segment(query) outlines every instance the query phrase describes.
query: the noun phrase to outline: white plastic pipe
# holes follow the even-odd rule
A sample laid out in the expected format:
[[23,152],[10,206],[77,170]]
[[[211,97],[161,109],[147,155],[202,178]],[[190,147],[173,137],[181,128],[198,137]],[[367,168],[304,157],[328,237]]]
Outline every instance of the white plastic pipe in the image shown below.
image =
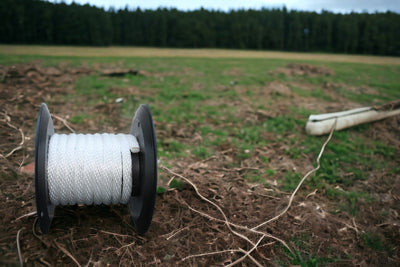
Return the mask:
[[378,111],[371,107],[362,107],[364,108],[359,108],[341,112],[330,113],[315,115],[310,115],[305,129],[307,134],[314,135],[321,135],[328,134],[331,130],[336,120],[337,120],[335,130],[340,130],[355,126],[361,124],[375,121],[397,115],[400,115],[400,109],[391,110],[387,111]]

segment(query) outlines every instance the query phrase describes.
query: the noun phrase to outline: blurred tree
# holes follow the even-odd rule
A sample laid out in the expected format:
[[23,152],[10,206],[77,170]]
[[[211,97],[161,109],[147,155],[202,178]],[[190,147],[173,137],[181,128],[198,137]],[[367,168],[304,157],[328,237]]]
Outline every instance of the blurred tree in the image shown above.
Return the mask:
[[87,45],[123,45],[169,47],[203,47],[280,50],[372,54],[400,56],[400,14],[391,12],[370,14],[366,13],[335,14],[325,10],[320,13],[313,12],[289,11],[285,7],[277,9],[214,11],[203,9],[185,12],[174,9],[160,8],[156,10],[131,10],[127,7],[120,10],[113,8],[106,10],[88,4],[84,5],[73,3],[68,5],[63,2],[54,4],[43,0],[0,0],[0,43],[7,43]]

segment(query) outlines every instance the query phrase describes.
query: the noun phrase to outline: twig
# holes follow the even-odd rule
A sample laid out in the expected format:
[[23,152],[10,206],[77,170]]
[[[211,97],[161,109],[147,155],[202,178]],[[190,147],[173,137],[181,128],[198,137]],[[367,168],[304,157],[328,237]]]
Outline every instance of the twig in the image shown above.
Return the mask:
[[41,257],[40,259],[39,257],[39,262],[40,262],[49,267],[52,267],[52,265],[46,261],[45,261],[43,257]]
[[23,148],[24,147],[22,147],[25,141],[25,137],[23,132],[22,129],[17,127],[10,123],[11,121],[10,115],[9,117],[5,111],[4,114],[4,122],[10,127],[20,132],[21,137],[21,141],[18,146],[10,151],[9,153],[4,156],[5,155],[0,154],[3,158],[6,158],[10,156],[16,151],[17,151]]
[[128,248],[136,243],[136,239],[134,242],[124,245],[117,249],[117,251],[120,250],[124,248]]
[[[286,248],[294,255],[294,253],[290,247],[288,246],[286,242],[274,236],[264,232],[258,230],[254,230],[250,228],[240,225],[235,224],[231,222],[228,222],[230,225],[236,228],[251,232],[252,233],[260,235],[265,235],[265,236],[273,239],[279,242]],[[188,208],[194,212],[198,213],[198,214],[211,220],[214,220],[221,223],[226,223],[225,221],[214,217],[201,211],[197,210],[192,207],[187,203],[184,201],[182,201]]]
[[[236,228],[251,232],[255,234],[264,235],[279,242],[293,254],[295,254],[294,253],[290,247],[288,246],[286,242],[270,234],[257,230],[252,229],[241,225],[239,225],[229,222],[231,226],[236,227]],[[189,209],[205,217],[219,222],[224,223],[224,221],[220,219],[216,218],[197,210],[193,208],[189,205],[186,203],[184,204],[188,205]]]
[[318,190],[319,189],[315,189],[313,192],[309,193],[306,197],[306,199],[314,195],[316,195],[316,193]]
[[15,152],[23,148],[21,147],[23,146],[19,146],[15,148],[9,152],[9,153],[4,156],[2,155],[4,158],[8,158],[10,156]]
[[238,249],[244,253],[246,253],[246,256],[250,258],[257,266],[259,266],[263,267],[264,266],[260,264],[252,255],[248,254],[247,253],[246,251],[241,248]]
[[209,161],[217,157],[214,155],[201,161],[199,161],[203,163]]
[[22,146],[24,144],[25,138],[23,131],[19,128],[10,123],[11,122],[11,118],[6,114],[8,113],[4,113],[5,119],[6,124],[10,127],[20,132],[21,136],[21,141],[19,145]]
[[259,168],[253,167],[242,167],[238,168],[214,168],[213,170],[225,171],[234,172],[240,172],[244,170],[259,170]]
[[254,263],[258,266],[260,267],[264,266],[259,263],[251,256],[250,255],[251,252],[255,250],[260,243],[265,237],[265,235],[263,235],[253,247],[248,251],[242,251],[246,254],[245,255],[232,263],[226,266],[227,267],[231,267],[243,261],[247,256],[250,256]]
[[318,170],[319,170],[320,166],[320,160],[327,144],[328,144],[332,137],[334,130],[336,127],[337,118],[333,125],[330,133],[327,139],[324,143],[317,158],[317,167],[314,168],[308,172],[304,176],[299,183],[296,188],[291,195],[289,199],[288,205],[286,207],[283,211],[274,217],[252,228],[254,230],[255,230],[267,224],[276,220],[286,213],[290,207],[296,194],[303,183],[309,176]]
[[182,259],[181,261],[185,261],[189,259],[198,257],[209,256],[220,254],[229,253],[234,253],[243,252],[239,249],[229,249],[227,250],[218,251],[212,252],[204,253],[192,255],[190,255]]
[[190,228],[190,226],[186,226],[186,227],[180,229],[169,235],[166,239],[167,240],[169,240],[176,235],[181,232],[189,228]]
[[[111,235],[123,237],[128,237],[132,238],[134,237],[130,235],[120,234],[116,233],[103,230],[98,230],[98,232],[99,232]],[[97,231],[97,229],[91,228],[93,229]]]
[[20,243],[20,235],[21,231],[25,228],[21,228],[17,233],[16,241],[17,243],[17,250],[20,263],[20,266],[22,267],[23,265],[23,260],[21,252]]
[[15,219],[14,222],[15,222],[23,218],[28,217],[35,215],[36,215],[37,212],[35,211],[28,213],[21,216]]
[[33,235],[49,248],[51,247],[51,244],[47,241],[43,239],[37,234],[36,229],[37,224],[38,220],[38,217],[36,217],[33,223],[32,227],[32,231]]
[[257,195],[269,198],[279,200],[280,198],[268,195],[260,193],[254,193]]
[[169,187],[171,183],[175,178],[175,176],[172,176],[170,180],[168,181],[167,186]]
[[60,121],[64,124],[65,127],[69,129],[72,133],[75,133],[75,130],[72,129],[64,118],[58,116],[54,114],[51,114],[51,116]]
[[376,227],[380,227],[388,225],[397,226],[399,226],[399,224],[395,222],[385,222],[387,223],[383,223],[375,225]]
[[72,260],[76,265],[80,267],[81,265],[79,263],[68,250],[61,245],[55,241],[54,242],[54,243],[57,247],[58,248]]
[[177,173],[176,173],[164,166],[160,166],[160,168],[184,180],[192,186],[199,197],[208,203],[212,205],[217,208],[224,218],[224,222],[227,226],[230,231],[234,234],[238,236],[247,241],[254,246],[254,241],[253,243],[250,239],[243,235],[235,231],[231,228],[231,224],[223,211],[219,206],[202,195],[199,191],[196,185],[193,183],[187,178]]
[[33,223],[32,227],[32,231],[33,235],[39,239],[40,241],[41,239],[36,232],[36,227],[38,220],[38,218],[36,217]]
[[355,219],[353,216],[352,220],[354,227],[355,230],[358,237],[359,233],[358,228],[356,222],[355,223]]

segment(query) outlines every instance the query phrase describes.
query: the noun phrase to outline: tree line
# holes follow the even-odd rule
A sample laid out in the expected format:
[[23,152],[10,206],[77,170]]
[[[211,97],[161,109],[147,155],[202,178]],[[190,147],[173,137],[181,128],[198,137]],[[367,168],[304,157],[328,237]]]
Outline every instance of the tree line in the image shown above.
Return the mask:
[[16,44],[40,44],[105,46],[116,45],[192,48],[223,48],[269,50],[326,52],[360,54],[370,54],[400,56],[400,14],[391,12],[370,14],[366,13],[337,14],[326,11],[320,13],[289,10],[285,8],[253,10],[232,10],[228,12],[202,9],[191,11],[182,11],[175,9],[160,8],[156,10],[126,9],[117,10],[112,8],[108,10],[88,5],[53,3],[40,0],[0,0],[0,42]]

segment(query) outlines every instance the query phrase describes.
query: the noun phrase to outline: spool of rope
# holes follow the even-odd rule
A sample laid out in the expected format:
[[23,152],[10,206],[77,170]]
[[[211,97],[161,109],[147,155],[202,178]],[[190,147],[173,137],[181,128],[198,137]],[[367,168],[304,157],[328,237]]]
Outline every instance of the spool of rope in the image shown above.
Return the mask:
[[90,205],[128,203],[132,219],[139,234],[144,234],[150,226],[154,209],[157,181],[157,155],[156,138],[151,113],[147,105],[141,105],[134,116],[129,134],[55,134],[52,120],[46,104],[42,103],[39,113],[35,144],[35,191],[38,220],[41,230],[44,234],[48,232],[53,218],[56,205],[70,205],[81,204]]

